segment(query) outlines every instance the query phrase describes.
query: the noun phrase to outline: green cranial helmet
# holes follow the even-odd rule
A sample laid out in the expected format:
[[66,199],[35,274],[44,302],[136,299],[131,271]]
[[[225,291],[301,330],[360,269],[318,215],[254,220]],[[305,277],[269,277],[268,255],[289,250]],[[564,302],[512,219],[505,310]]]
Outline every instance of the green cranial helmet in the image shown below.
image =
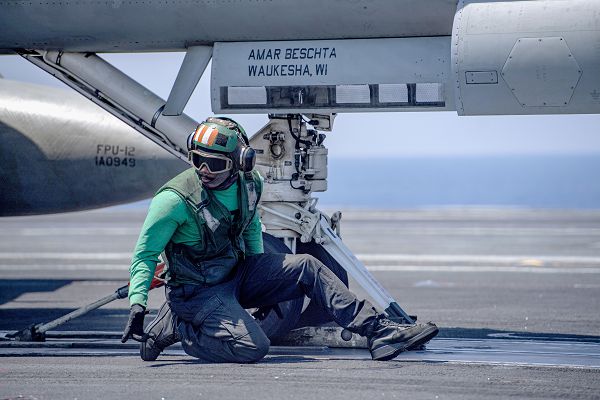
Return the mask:
[[254,167],[255,159],[255,154],[253,149],[249,147],[249,142],[246,134],[243,128],[236,122],[228,118],[223,117],[217,118],[213,117],[209,117],[197,127],[195,131],[188,137],[188,150],[192,153],[195,151],[204,151],[210,153],[219,153],[227,156],[232,160],[236,170],[248,172]]
[[198,126],[195,131],[190,137],[188,141],[188,150],[206,150],[210,152],[216,152],[224,154],[228,154],[234,152],[238,144],[240,138],[237,130],[231,128],[222,124],[214,122],[215,118],[209,118]]

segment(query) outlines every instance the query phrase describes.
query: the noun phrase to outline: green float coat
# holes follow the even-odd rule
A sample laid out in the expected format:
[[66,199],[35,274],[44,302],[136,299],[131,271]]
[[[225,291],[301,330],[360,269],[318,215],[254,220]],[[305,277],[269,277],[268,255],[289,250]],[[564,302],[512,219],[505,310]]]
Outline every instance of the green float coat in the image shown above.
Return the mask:
[[[152,201],[135,248],[130,269],[131,278],[129,292],[130,304],[140,304],[146,307],[148,290],[152,280],[159,255],[170,245],[185,245],[194,248],[202,248],[206,247],[207,238],[200,231],[196,216],[189,205],[180,194],[168,187],[169,183],[156,194]],[[258,213],[254,213],[246,227],[241,234],[242,246],[246,248],[241,250],[247,255],[263,253],[262,232],[260,220]],[[211,193],[216,201],[215,207],[223,207],[230,212],[240,210],[240,188],[245,189],[237,182],[244,182],[241,175],[239,180],[226,190],[211,190],[203,189],[207,193]],[[197,178],[194,169],[190,169],[177,176],[174,180],[184,175],[191,179],[190,174]],[[258,174],[254,173],[255,181],[260,183]],[[247,208],[246,203],[241,205]]]

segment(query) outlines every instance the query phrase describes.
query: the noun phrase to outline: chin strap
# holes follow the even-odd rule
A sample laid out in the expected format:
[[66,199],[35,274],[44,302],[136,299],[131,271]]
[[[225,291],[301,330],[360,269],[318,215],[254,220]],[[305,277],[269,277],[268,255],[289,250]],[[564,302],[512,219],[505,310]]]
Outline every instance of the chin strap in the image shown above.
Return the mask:
[[238,177],[237,170],[236,172],[231,174],[225,181],[216,188],[218,190],[223,190],[228,188],[232,185],[237,181],[237,175]]
[[[211,190],[223,190],[229,188],[235,182],[236,182],[238,174],[236,169],[236,172],[232,172],[230,176],[222,183],[218,186],[213,188],[208,188]],[[201,176],[198,170],[195,170],[199,180],[200,179],[201,181]]]

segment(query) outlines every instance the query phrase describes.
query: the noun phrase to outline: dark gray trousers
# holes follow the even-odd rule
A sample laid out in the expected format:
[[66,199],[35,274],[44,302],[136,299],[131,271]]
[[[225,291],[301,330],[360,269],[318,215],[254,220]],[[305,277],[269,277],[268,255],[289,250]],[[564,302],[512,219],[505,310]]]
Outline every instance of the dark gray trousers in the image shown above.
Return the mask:
[[273,254],[263,254],[248,257],[238,266],[234,279],[211,287],[196,285],[183,285],[176,287],[167,287],[167,300],[172,311],[179,319],[178,329],[181,336],[183,349],[188,354],[206,361],[243,363],[259,361],[268,353],[270,341],[255,320],[245,309],[273,305],[280,302],[306,296],[319,303],[327,314],[339,325],[364,336],[369,334],[379,313],[369,301],[359,299],[326,267],[311,255]]

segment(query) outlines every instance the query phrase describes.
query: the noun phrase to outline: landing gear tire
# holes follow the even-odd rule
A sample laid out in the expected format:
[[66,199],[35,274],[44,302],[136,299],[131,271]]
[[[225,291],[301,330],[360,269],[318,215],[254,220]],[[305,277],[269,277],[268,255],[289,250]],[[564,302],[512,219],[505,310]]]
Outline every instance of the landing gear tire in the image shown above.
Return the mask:
[[[276,312],[272,310],[267,314],[265,318],[257,321],[269,339],[275,340],[284,336],[292,329],[307,326],[318,326],[332,321],[327,314],[315,302],[311,302],[303,313],[304,298],[299,298],[277,304],[284,319],[280,318]],[[348,277],[346,272],[337,261],[326,252],[324,248],[313,241],[306,243],[301,243],[297,241],[297,254],[309,254],[315,257],[331,270],[348,287]],[[263,233],[263,241],[265,253],[284,253],[291,254],[290,249],[279,239],[267,233]]]

